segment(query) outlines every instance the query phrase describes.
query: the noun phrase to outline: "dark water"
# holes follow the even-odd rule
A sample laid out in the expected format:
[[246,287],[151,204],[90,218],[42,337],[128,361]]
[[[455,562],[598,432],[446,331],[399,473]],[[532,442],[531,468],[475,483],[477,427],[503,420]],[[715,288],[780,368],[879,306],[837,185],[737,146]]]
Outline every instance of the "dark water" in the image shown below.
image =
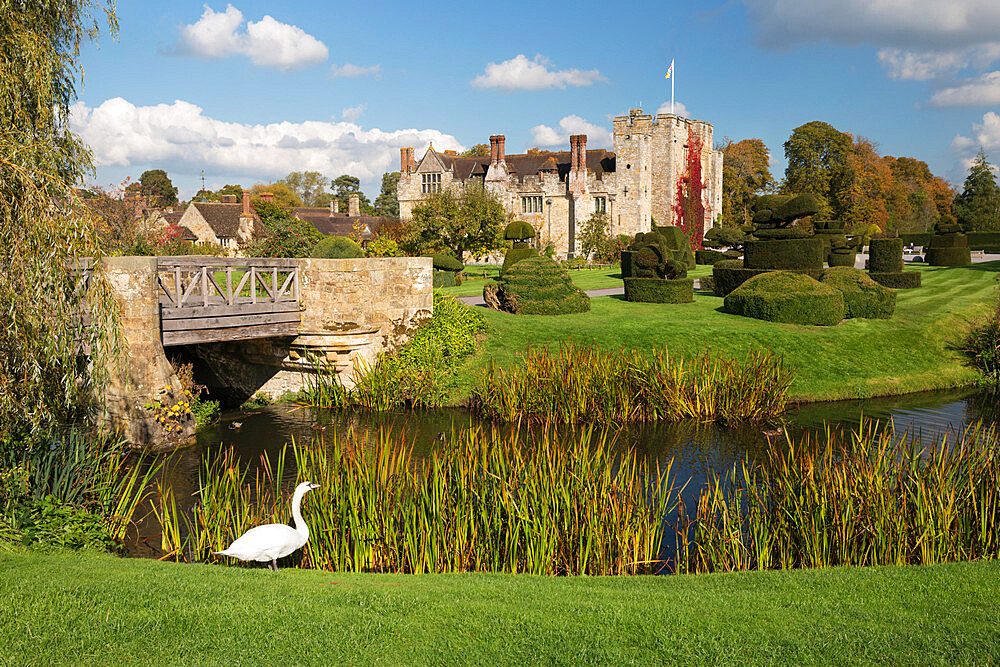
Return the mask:
[[[757,426],[729,428],[693,423],[664,423],[631,425],[615,435],[619,447],[636,449],[639,454],[664,465],[672,460],[674,473],[679,481],[690,480],[689,489],[692,495],[712,471],[723,472],[740,460],[759,460],[765,455],[769,437],[783,443],[785,436],[796,439],[806,432],[822,432],[826,427],[857,428],[863,417],[878,420],[882,428],[894,428],[897,433],[907,432],[928,442],[947,433],[956,433],[974,422],[1000,426],[1000,412],[996,397],[964,390],[915,394],[888,398],[809,404],[792,408],[785,416],[780,433]],[[181,503],[195,500],[199,470],[205,457],[229,447],[235,447],[242,462],[253,469],[265,453],[274,461],[287,442],[307,442],[351,429],[356,433],[388,428],[412,443],[415,456],[425,456],[438,444],[438,437],[475,425],[494,427],[463,409],[372,414],[309,408],[288,404],[277,404],[245,412],[237,411],[226,412],[217,423],[199,433],[196,444],[173,455],[163,473]],[[137,555],[156,555],[158,527],[148,521],[139,529],[144,542],[131,550]],[[286,483],[295,481],[294,463],[286,462]],[[500,429],[528,428],[524,426],[496,425]]]

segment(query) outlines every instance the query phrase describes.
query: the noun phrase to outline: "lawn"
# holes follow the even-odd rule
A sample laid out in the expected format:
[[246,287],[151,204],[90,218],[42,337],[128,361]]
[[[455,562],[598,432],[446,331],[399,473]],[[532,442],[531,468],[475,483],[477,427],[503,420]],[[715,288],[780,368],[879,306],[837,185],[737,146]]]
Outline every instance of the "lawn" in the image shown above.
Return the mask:
[[773,323],[721,313],[722,299],[704,292],[696,293],[694,303],[671,305],[627,303],[619,296],[593,298],[589,313],[557,316],[527,316],[485,311],[491,329],[479,353],[461,370],[460,385],[469,391],[489,359],[501,365],[512,365],[527,346],[538,346],[571,340],[580,344],[595,344],[608,349],[628,348],[651,349],[667,345],[672,353],[688,355],[707,349],[739,356],[751,348],[766,348],[782,355],[794,374],[790,397],[804,401],[828,400],[889,395],[958,386],[975,382],[979,373],[966,366],[961,355],[952,348],[972,321],[984,315],[995,296],[1000,261],[961,267],[945,268],[907,266],[923,273],[923,288],[899,291],[896,312],[890,320],[847,320],[834,327],[814,327]]
[[579,663],[810,664],[878,663],[905,664],[983,664],[1000,662],[1000,562],[960,563],[923,567],[841,568],[823,570],[630,578],[561,578],[518,575],[375,575],[183,565],[89,554],[0,554],[0,644],[5,664],[340,664],[575,664]]

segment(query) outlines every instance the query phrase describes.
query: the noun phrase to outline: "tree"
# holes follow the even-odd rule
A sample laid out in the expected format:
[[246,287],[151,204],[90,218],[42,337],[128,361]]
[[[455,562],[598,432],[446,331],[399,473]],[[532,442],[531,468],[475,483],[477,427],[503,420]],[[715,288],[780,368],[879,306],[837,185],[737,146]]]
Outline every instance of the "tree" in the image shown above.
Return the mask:
[[256,257],[307,257],[312,249],[324,236],[310,224],[294,217],[289,209],[274,202],[259,200],[253,201],[253,206],[268,232],[266,237],[252,242],[247,250],[249,255]]
[[349,211],[349,199],[352,194],[357,194],[359,197],[360,209],[360,214],[371,215],[375,215],[376,212],[370,201],[360,189],[360,180],[356,177],[348,175],[342,175],[330,182],[334,197],[338,202],[339,210],[343,213]]
[[965,180],[962,192],[955,197],[953,209],[958,222],[968,231],[1000,231],[1000,191],[991,166],[984,151],[980,149],[969,170],[969,174]]
[[166,172],[160,168],[143,172],[140,177],[139,184],[143,195],[152,199],[155,204],[162,206],[173,206],[178,203],[177,194],[177,188],[173,185]]
[[723,202],[722,225],[732,227],[751,223],[752,215],[749,209],[754,196],[771,190],[776,185],[769,169],[770,156],[762,139],[747,139],[735,142],[727,138],[721,147],[724,156],[722,194]]
[[490,156],[490,146],[486,144],[476,144],[466,150],[460,153],[461,156],[472,157]]
[[838,180],[841,187],[832,194],[836,211],[848,230],[874,224],[884,231],[889,227],[888,197],[893,183],[892,171],[888,163],[879,157],[875,146],[869,139],[859,138],[852,143],[849,151],[844,157],[844,165],[841,176]]
[[327,194],[326,189],[327,179],[319,172],[314,171],[298,172],[292,171],[280,182],[285,184],[303,201],[303,206],[313,207],[325,205],[320,203],[322,195]]
[[262,194],[269,193],[273,196],[273,201],[276,205],[287,208],[292,208],[299,207],[303,205],[302,201],[296,193],[285,183],[280,181],[272,184],[255,184],[250,190],[252,201],[256,202],[260,199]]
[[400,172],[388,172],[383,174],[381,187],[381,191],[374,203],[374,207],[377,215],[389,217],[399,217],[399,207],[397,193],[397,189],[400,176]]
[[466,251],[476,258],[504,248],[503,229],[508,218],[502,204],[496,196],[479,184],[470,183],[460,189],[450,189],[433,194],[413,209],[411,248],[418,252],[450,251],[459,261],[464,261]]
[[791,195],[811,192],[820,199],[820,210],[816,216],[819,220],[832,219],[836,214],[833,204],[834,194],[842,188],[846,161],[852,145],[852,138],[825,122],[813,121],[796,128],[783,146],[787,163],[783,190]]
[[237,184],[228,184],[213,193],[213,200],[220,201],[223,195],[235,195],[237,202],[242,202],[243,192],[242,186]]

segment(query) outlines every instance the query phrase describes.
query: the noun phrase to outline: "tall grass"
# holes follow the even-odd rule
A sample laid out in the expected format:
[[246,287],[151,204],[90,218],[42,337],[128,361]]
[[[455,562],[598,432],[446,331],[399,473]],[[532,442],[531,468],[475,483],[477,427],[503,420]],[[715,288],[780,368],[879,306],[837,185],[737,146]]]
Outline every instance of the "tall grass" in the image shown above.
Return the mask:
[[565,343],[555,351],[547,348],[526,350],[522,364],[505,370],[491,362],[473,392],[473,408],[487,416],[507,421],[523,419],[568,423],[591,422],[620,424],[635,421],[690,419],[727,422],[769,420],[780,414],[785,406],[791,377],[780,358],[766,351],[753,351],[741,360],[711,354],[707,351],[693,358],[672,357],[666,348],[649,354],[634,350],[604,351],[597,347]]
[[946,435],[927,447],[907,434],[901,438],[869,421],[853,432],[829,431],[819,437],[806,435],[797,443],[771,444],[766,461],[756,465],[739,463],[725,475],[715,475],[702,489],[692,516],[682,502],[676,532],[679,570],[692,572],[811,567],[929,564],[960,560],[993,559],[1000,556],[1000,454],[995,431],[974,428],[950,440]]
[[[659,571],[666,526],[663,519],[676,503],[671,473],[638,459],[633,452],[618,453],[609,438],[585,430],[562,443],[547,429],[531,437],[475,429],[454,434],[441,450],[417,463],[405,438],[384,430],[373,436],[335,435],[327,444],[291,445],[300,478],[320,483],[322,487],[306,496],[303,512],[312,530],[304,561],[312,567],[334,570],[414,573],[467,571],[548,574],[633,574]],[[247,483],[231,450],[205,464],[200,479],[200,501],[190,515],[183,515],[170,489],[162,488],[158,513],[163,527],[163,549],[172,557],[192,561],[217,561],[212,552],[223,548],[253,524],[288,521],[290,509],[278,485],[284,460],[279,458],[276,475],[266,457],[252,484]]]

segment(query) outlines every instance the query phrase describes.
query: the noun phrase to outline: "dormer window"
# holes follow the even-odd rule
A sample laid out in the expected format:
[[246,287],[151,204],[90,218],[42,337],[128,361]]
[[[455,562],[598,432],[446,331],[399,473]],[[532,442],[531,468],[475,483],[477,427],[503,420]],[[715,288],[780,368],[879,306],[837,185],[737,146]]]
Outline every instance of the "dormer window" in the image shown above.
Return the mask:
[[422,177],[422,187],[421,192],[425,194],[433,193],[437,193],[441,191],[441,173],[426,173],[421,175]]

